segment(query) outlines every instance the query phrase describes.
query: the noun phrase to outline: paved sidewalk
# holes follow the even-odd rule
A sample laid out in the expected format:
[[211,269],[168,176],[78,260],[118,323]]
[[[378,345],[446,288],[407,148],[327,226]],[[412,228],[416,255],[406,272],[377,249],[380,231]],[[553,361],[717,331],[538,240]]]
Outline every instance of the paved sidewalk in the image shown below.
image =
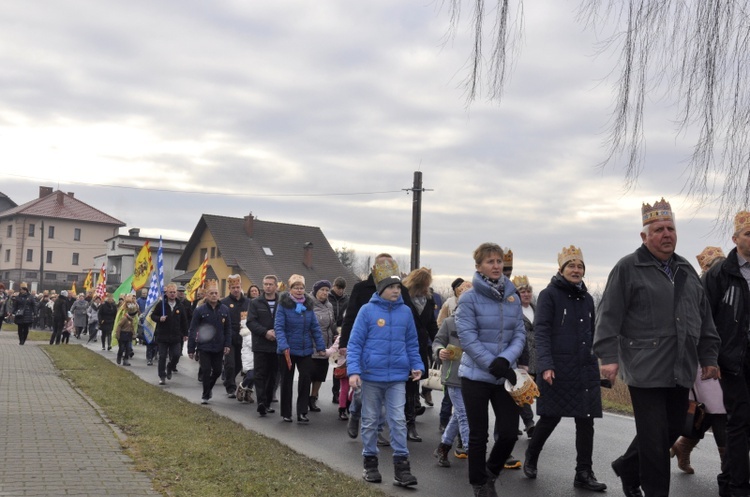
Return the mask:
[[118,496],[160,496],[153,489],[150,479],[143,473],[135,471],[132,459],[125,454],[115,431],[89,402],[65,380],[61,378],[48,357],[39,347],[43,342],[28,342],[20,347],[16,332],[4,331],[0,333],[0,496]]

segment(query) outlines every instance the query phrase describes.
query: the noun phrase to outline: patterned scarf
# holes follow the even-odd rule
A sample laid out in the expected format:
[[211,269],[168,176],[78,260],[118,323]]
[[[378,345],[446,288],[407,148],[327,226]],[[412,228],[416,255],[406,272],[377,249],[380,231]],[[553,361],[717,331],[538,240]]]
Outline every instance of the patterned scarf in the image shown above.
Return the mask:
[[479,273],[481,277],[490,287],[495,289],[500,295],[501,300],[504,300],[504,285],[502,279],[498,280],[493,280],[483,274]]

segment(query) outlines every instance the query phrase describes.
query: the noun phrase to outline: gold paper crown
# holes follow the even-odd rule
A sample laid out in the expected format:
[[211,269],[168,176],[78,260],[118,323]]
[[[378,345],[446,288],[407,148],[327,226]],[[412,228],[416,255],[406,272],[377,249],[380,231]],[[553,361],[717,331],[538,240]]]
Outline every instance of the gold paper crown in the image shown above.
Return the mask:
[[738,233],[750,225],[750,212],[746,211],[741,211],[736,214],[734,221],[734,229],[735,233]]
[[227,280],[228,286],[232,286],[241,285],[241,276],[238,274],[235,274],[227,276]]
[[519,276],[515,276],[512,278],[512,282],[517,289],[520,289],[524,287],[529,287],[531,286],[529,282],[528,277],[525,275],[521,275]]
[[643,227],[651,223],[659,221],[669,221],[673,220],[673,215],[670,204],[662,197],[660,201],[654,203],[653,208],[650,204],[644,203],[642,205],[642,215]]
[[707,271],[710,267],[712,262],[716,259],[720,257],[725,257],[725,255],[720,247],[707,246],[700,254],[696,256],[700,267],[703,272]]
[[394,276],[399,277],[400,273],[398,265],[394,260],[390,259],[384,259],[374,265],[373,272],[373,279],[376,284],[385,279]]
[[507,267],[513,267],[513,251],[508,248],[504,248],[503,261],[504,266]]
[[563,247],[561,252],[558,255],[558,264],[561,269],[564,264],[572,260],[579,260],[582,262],[584,261],[582,251],[578,248],[573,245],[568,246],[570,247]]
[[214,289],[218,291],[218,281],[214,279],[209,279],[205,281],[204,288],[207,291],[212,290]]

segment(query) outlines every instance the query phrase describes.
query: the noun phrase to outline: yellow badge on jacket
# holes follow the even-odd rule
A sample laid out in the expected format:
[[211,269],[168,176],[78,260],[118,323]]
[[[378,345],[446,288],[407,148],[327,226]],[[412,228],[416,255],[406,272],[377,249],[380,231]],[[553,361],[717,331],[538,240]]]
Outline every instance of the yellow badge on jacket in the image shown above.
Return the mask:
[[380,327],[384,327],[385,325],[385,320],[382,318],[381,318],[377,320],[377,325]]
[[515,297],[513,296],[511,296],[507,298],[507,301],[511,303],[515,301]]

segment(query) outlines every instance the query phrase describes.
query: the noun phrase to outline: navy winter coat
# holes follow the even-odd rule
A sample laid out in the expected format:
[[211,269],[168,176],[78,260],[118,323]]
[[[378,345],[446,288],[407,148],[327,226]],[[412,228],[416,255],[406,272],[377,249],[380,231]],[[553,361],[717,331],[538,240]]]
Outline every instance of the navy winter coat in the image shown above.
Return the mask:
[[200,351],[214,352],[223,352],[224,348],[231,347],[232,332],[231,327],[231,320],[229,312],[229,308],[219,302],[213,307],[207,302],[195,308],[192,320],[190,325],[188,343],[188,353],[194,353],[196,349]]
[[[585,286],[578,287],[566,280],[559,272],[539,295],[535,312],[534,329],[537,358],[537,381],[540,391],[537,409],[539,415],[558,417],[577,417],[581,418],[602,417],[602,411],[599,369],[597,359],[592,350],[594,327],[594,303]],[[552,386],[541,378],[545,370],[554,370],[555,376]]]

